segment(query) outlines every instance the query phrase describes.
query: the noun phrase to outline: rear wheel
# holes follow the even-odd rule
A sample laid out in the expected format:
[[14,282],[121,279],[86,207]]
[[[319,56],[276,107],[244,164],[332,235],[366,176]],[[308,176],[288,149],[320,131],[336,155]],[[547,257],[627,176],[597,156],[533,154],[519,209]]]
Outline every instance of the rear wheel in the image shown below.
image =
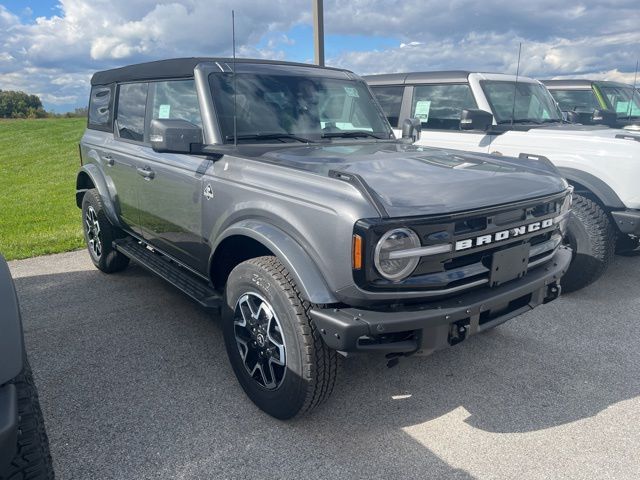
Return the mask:
[[255,404],[267,413],[279,419],[288,419],[308,412],[326,400],[332,392],[337,374],[337,353],[325,346],[308,313],[310,304],[301,298],[295,282],[286,269],[274,256],[256,258],[241,263],[230,274],[226,288],[226,303],[223,314],[223,329],[226,348],[232,367],[244,391]]
[[105,212],[103,203],[99,193],[96,189],[91,189],[86,192],[83,198],[82,207],[83,228],[85,240],[92,261],[97,268],[106,273],[111,273],[123,270],[129,263],[129,258],[113,248],[112,242],[117,239],[126,235],[118,228],[111,224]]
[[613,258],[616,242],[616,235],[606,212],[595,202],[581,195],[574,193],[573,200],[572,213],[569,218],[565,238],[565,242],[573,249],[573,259],[567,272],[561,280],[561,284],[564,292],[570,292],[578,290],[594,282],[602,275]]

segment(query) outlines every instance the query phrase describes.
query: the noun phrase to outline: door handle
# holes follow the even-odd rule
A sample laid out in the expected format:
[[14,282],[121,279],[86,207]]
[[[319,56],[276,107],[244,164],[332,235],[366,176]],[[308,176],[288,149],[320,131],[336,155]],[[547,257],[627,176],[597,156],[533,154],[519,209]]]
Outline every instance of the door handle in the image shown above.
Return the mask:
[[142,176],[146,180],[152,180],[155,176],[155,172],[148,167],[141,168],[139,167],[137,168],[136,169],[137,173]]
[[108,166],[113,166],[115,162],[111,155],[105,155],[103,158]]

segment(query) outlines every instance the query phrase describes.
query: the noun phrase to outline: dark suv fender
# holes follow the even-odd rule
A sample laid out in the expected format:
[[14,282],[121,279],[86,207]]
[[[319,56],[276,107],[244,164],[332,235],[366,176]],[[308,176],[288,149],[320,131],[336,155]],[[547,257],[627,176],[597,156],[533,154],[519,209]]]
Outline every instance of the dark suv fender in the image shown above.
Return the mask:
[[4,258],[0,255],[0,303],[1,307],[0,312],[0,384],[1,385],[14,378],[22,371],[23,365],[23,356],[24,352],[21,319],[17,297],[8,266]]
[[[76,185],[76,203],[78,208],[82,208],[82,200],[86,191],[92,188],[96,188],[100,194],[102,199],[106,214],[113,225],[120,226],[120,224],[111,193],[116,191],[112,184],[109,189],[108,181],[98,167],[93,164],[85,164],[80,169],[77,176]],[[87,176],[92,185],[89,185],[86,180]]]
[[15,385],[7,382],[11,381],[23,371],[24,346],[21,319],[16,292],[8,266],[4,258],[0,255],[0,394],[0,476],[15,454],[18,431],[18,399]]
[[316,304],[331,304],[339,302],[329,288],[316,264],[310,257],[301,245],[289,235],[280,229],[268,223],[257,220],[242,220],[230,226],[216,239],[209,265],[210,268],[218,246],[225,239],[232,236],[246,236],[260,243],[271,251],[283,264],[294,278],[301,292],[302,296],[310,302]]
[[625,205],[614,191],[602,180],[590,174],[580,170],[564,167],[558,167],[558,169],[568,182],[573,185],[577,183],[590,191],[599,199],[602,204],[610,209],[624,209]]

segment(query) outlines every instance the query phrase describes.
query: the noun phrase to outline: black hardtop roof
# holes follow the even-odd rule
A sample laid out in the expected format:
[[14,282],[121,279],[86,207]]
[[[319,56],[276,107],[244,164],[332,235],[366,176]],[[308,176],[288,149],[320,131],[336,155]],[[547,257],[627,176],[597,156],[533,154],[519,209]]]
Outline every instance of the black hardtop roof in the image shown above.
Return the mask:
[[439,71],[384,74],[362,76],[371,86],[380,85],[422,83],[467,83],[469,74],[474,73],[470,71],[455,70],[453,71]]
[[[104,85],[116,82],[122,82],[168,78],[192,77],[194,73],[194,68],[200,63],[220,63],[230,67],[234,62],[233,58],[211,57],[190,57],[161,60],[130,65],[118,68],[96,72],[91,79],[91,85]],[[330,67],[322,67],[312,64],[256,59],[237,58],[235,62],[239,65],[255,64],[266,65],[275,65],[297,67],[307,67],[311,69],[319,69],[329,72],[352,73],[346,70]]]
[[541,80],[543,84],[548,87],[553,88],[559,87],[572,88],[591,88],[592,84],[597,84],[602,85],[631,87],[632,86],[621,82],[601,80],[579,79],[559,79],[557,80]]

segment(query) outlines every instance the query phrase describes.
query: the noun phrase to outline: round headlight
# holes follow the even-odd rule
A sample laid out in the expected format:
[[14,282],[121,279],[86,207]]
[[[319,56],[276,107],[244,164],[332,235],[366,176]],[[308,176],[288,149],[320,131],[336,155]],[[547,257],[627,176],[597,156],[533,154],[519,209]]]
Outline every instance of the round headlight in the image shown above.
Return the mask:
[[413,272],[419,262],[419,257],[390,258],[390,254],[395,251],[417,248],[421,245],[418,235],[413,231],[407,228],[399,228],[388,231],[384,234],[377,243],[374,254],[374,262],[377,270],[384,278],[394,281],[401,281]]

